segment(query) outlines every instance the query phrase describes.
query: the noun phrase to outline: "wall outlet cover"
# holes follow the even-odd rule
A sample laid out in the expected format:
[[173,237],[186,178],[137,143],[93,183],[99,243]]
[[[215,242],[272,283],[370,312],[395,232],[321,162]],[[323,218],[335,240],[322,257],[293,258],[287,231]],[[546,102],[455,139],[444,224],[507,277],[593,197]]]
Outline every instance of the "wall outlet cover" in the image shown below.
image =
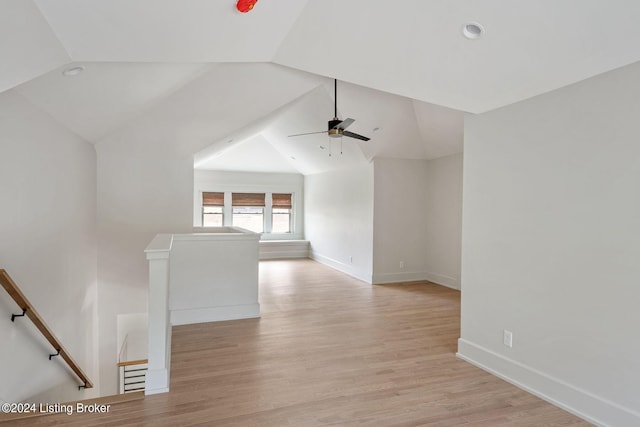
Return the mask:
[[511,331],[505,330],[503,332],[503,344],[508,347],[511,348],[512,348],[513,342],[513,335]]

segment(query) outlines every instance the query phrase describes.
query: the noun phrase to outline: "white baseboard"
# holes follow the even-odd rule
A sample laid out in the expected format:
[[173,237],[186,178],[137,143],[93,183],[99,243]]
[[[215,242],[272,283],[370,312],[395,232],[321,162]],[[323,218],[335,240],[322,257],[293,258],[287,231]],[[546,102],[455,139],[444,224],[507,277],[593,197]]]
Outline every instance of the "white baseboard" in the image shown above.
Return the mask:
[[308,252],[306,251],[303,252],[299,251],[284,251],[262,252],[261,250],[259,257],[260,260],[285,259],[299,259],[308,258]]
[[374,274],[373,284],[380,284],[405,282],[426,280],[443,286],[458,290],[460,289],[459,280],[448,276],[427,272],[396,272],[394,273],[390,273]]
[[425,279],[435,283],[448,287],[453,289],[460,290],[460,280],[453,277],[435,273],[427,273],[427,278]]
[[384,284],[404,282],[408,282],[428,280],[427,278],[428,272],[394,272],[396,273],[391,273],[373,274],[373,284]]
[[488,372],[557,406],[591,423],[601,426],[640,426],[640,413],[598,396],[523,364],[513,360],[461,338],[458,342],[458,357]]
[[228,306],[199,308],[191,309],[171,310],[170,316],[172,326],[180,325],[240,319],[260,317],[260,307],[259,303],[251,304]]
[[355,278],[370,284],[372,283],[372,275],[358,270],[351,265],[346,264],[325,256],[311,250],[309,252],[309,258],[335,269]]

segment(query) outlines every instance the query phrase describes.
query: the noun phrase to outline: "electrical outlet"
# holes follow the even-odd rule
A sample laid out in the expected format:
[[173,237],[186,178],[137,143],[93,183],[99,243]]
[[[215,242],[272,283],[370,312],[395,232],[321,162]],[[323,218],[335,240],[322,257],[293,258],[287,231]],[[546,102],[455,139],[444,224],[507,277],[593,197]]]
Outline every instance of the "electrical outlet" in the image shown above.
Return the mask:
[[406,266],[405,265],[404,261],[400,261],[399,266],[400,269],[402,269]]
[[511,331],[505,330],[503,332],[503,344],[508,347],[511,348],[512,348],[513,344],[513,335]]

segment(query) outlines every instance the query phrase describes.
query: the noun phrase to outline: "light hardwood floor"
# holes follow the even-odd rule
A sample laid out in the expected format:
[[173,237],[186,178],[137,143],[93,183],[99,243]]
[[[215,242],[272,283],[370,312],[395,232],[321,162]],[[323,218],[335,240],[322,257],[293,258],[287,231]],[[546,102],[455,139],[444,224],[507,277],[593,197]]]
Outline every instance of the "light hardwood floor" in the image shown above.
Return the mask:
[[15,425],[113,426],[143,425],[148,426],[320,426],[586,426],[590,424],[460,360],[455,357],[459,328],[460,292],[426,282],[379,286],[368,285],[310,260],[262,262],[260,268],[260,299],[263,318],[174,327],[171,380],[171,392],[111,407],[110,413],[101,415],[56,415],[21,421]]

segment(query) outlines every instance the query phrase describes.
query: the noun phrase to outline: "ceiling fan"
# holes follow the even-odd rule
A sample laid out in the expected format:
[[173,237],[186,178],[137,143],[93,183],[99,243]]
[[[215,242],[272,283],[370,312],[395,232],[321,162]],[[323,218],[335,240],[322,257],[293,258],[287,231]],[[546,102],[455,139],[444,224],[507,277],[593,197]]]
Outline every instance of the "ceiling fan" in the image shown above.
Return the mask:
[[344,120],[340,120],[337,115],[337,79],[334,79],[334,115],[333,119],[328,121],[328,130],[324,131],[304,133],[288,135],[290,137],[294,137],[306,135],[326,133],[330,138],[338,138],[344,136],[366,141],[370,141],[370,138],[346,130],[346,128],[352,124],[356,120],[349,118]]

